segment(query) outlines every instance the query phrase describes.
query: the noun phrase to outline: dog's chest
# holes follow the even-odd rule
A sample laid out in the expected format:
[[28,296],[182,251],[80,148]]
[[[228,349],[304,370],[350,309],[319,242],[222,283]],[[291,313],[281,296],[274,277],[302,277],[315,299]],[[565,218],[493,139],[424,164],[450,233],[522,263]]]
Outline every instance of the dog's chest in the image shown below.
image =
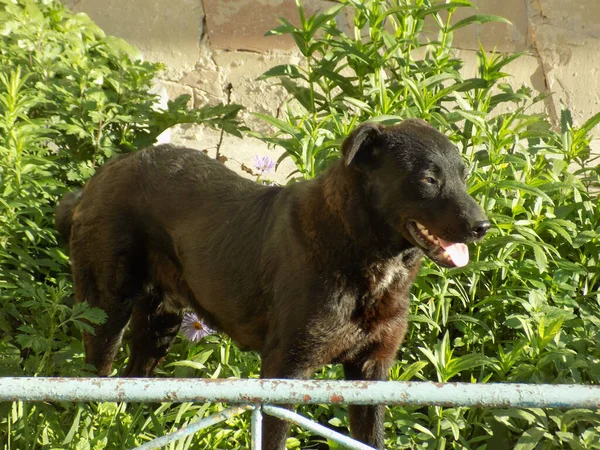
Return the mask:
[[416,258],[411,258],[408,265],[406,258],[399,258],[363,266],[361,269],[339,273],[332,280],[335,284],[335,294],[331,296],[332,301],[314,317],[311,330],[311,342],[318,342],[322,344],[321,363],[337,362],[342,363],[353,359],[367,347],[397,348],[406,332],[409,308],[408,292],[419,266],[420,254],[416,253]]
[[366,332],[372,332],[383,327],[390,327],[399,326],[405,323],[408,312],[408,294],[416,272],[416,268],[408,266],[403,258],[398,257],[387,261],[372,264],[365,269],[363,281],[360,288],[354,318],[357,324]]

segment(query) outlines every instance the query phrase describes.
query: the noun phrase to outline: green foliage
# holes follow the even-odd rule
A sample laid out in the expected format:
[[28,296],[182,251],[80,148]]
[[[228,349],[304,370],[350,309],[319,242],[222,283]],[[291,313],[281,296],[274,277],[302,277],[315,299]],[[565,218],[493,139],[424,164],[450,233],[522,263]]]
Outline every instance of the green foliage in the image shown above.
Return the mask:
[[[277,79],[290,95],[283,119],[259,115],[278,131],[275,135],[262,136],[263,141],[283,147],[297,167],[297,177],[310,178],[323,171],[331,160],[338,157],[341,140],[356,124],[369,119],[391,124],[410,117],[423,118],[447,134],[458,146],[472,170],[469,181],[470,191],[485,208],[494,226],[485,241],[473,248],[472,262],[464,269],[445,270],[427,261],[412,293],[411,326],[399,361],[392,371],[392,379],[479,382],[598,383],[600,379],[598,336],[600,332],[600,278],[597,191],[600,169],[590,151],[590,131],[600,120],[599,113],[577,128],[568,111],[563,109],[559,131],[551,125],[547,116],[531,112],[544,97],[533,97],[527,86],[516,90],[507,82],[506,66],[521,55],[488,54],[482,47],[477,55],[479,69],[475,78],[464,79],[459,71],[463,62],[455,58],[450,47],[454,30],[471,23],[504,20],[496,17],[475,15],[453,23],[454,10],[472,5],[467,1],[433,3],[426,0],[338,0],[339,5],[326,12],[306,18],[299,3],[301,21],[299,27],[285,21],[270,34],[291,34],[304,58],[303,64],[273,67],[261,77]],[[600,415],[589,411],[569,411],[431,407],[427,408],[390,408],[386,422],[388,437],[386,448],[529,449],[571,448],[584,449],[599,448]],[[344,6],[352,13],[354,27],[348,35],[340,30],[333,18]],[[345,427],[347,419],[331,407],[319,413]],[[425,34],[432,36],[434,27],[438,38],[427,40]]]
[[[293,100],[287,106],[285,120],[258,115],[281,132],[277,137],[262,135],[264,141],[283,147],[287,151],[283,158],[291,157],[303,178],[311,178],[324,169],[331,160],[337,157],[340,141],[357,123],[376,117],[385,121],[396,121],[399,113],[404,117],[421,117],[442,128],[448,128],[464,119],[459,109],[452,115],[447,114],[449,104],[455,101],[456,94],[466,92],[478,93],[493,86],[496,79],[463,79],[459,73],[462,62],[453,57],[451,49],[452,35],[455,30],[471,24],[506,20],[497,16],[477,15],[468,17],[452,25],[452,16],[457,8],[471,6],[468,1],[432,3],[428,0],[408,1],[404,0],[384,1],[339,0],[338,5],[323,13],[307,18],[300,2],[298,6],[301,22],[298,28],[286,20],[269,34],[290,34],[304,57],[303,65],[278,65],[263,74],[262,79],[277,78]],[[344,7],[352,13],[354,27],[350,36],[341,31],[334,19]],[[427,41],[421,36],[426,24],[439,30],[437,40]],[[500,65],[493,68],[493,76],[499,76]]]

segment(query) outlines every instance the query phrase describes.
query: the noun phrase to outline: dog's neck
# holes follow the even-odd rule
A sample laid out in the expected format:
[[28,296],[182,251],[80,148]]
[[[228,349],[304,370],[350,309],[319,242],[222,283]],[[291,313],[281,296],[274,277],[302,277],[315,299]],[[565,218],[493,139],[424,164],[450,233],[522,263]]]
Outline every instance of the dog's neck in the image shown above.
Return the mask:
[[[346,167],[343,161],[337,161],[320,177],[308,183],[308,194],[302,199],[301,214],[300,218],[305,238],[331,263],[335,266],[345,262],[356,262],[362,266],[375,264],[399,257],[416,264],[421,258],[422,252],[389,226],[376,212],[372,207],[365,188],[366,184],[362,178],[362,174],[354,169]],[[335,248],[343,250],[344,254],[328,254],[328,244],[332,239],[339,243]]]

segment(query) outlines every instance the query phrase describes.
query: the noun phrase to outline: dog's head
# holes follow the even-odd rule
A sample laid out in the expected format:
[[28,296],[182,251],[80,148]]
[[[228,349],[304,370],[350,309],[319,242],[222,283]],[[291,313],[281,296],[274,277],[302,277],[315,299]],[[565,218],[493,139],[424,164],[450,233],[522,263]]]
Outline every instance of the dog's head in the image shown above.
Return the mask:
[[468,193],[465,182],[468,172],[456,148],[448,138],[422,120],[408,119],[397,125],[387,126],[367,122],[354,130],[344,142],[342,149],[346,166],[363,174],[364,188],[372,208],[380,220],[384,220],[394,233],[398,233],[411,244],[422,249],[427,256],[439,264],[450,267],[467,265],[469,258],[466,244],[481,239],[490,228],[490,224],[481,208]]

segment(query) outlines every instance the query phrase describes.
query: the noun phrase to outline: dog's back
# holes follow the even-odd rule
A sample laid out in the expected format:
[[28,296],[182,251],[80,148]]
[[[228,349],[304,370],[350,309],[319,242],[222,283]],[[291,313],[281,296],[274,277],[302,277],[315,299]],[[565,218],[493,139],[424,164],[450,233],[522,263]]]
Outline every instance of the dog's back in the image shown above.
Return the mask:
[[[269,263],[260,260],[267,230],[274,225],[269,211],[282,189],[263,186],[239,176],[197,150],[164,145],[129,154],[107,164],[90,180],[81,193],[68,194],[57,207],[57,229],[69,239],[76,296],[106,310],[113,317],[122,318],[104,331],[101,327],[98,332],[107,334],[107,339],[120,336],[129,316],[133,313],[132,325],[144,320],[137,315],[147,314],[150,309],[157,323],[176,323],[182,307],[193,304],[212,327],[227,330],[243,346],[260,350],[265,334],[262,300],[266,294],[257,278],[243,268]],[[88,361],[107,373],[109,356],[104,351],[88,346]],[[139,349],[151,345],[137,329],[134,334],[140,335]],[[139,370],[140,363],[134,367],[131,362],[127,374]],[[169,324],[165,339],[170,338],[173,330]],[[162,320],[158,311],[165,316]]]

